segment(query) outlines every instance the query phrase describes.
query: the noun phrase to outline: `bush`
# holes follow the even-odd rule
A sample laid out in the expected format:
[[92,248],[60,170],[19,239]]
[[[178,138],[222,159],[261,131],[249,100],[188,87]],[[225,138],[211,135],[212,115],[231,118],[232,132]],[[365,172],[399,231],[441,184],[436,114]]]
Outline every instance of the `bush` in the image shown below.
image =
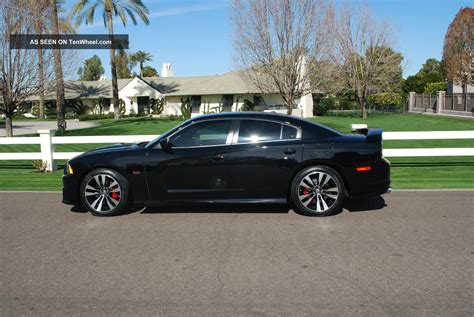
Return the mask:
[[32,166],[40,172],[45,173],[47,172],[47,165],[48,165],[46,161],[39,160],[35,160],[32,162]]
[[339,101],[339,110],[359,110],[359,106],[357,102],[354,100],[353,100],[346,98],[340,98]]
[[319,102],[314,105],[314,115],[318,116],[322,116],[327,114],[329,110],[334,110],[336,107],[336,98],[334,97],[327,97],[319,100]]
[[443,82],[435,82],[431,83],[428,83],[424,88],[424,93],[429,93],[431,94],[436,93],[439,91],[446,91],[447,89],[447,83]]
[[186,119],[186,118],[180,115],[171,115],[167,117],[163,117],[169,120],[170,121],[182,121]]
[[247,99],[244,99],[243,105],[240,110],[243,111],[255,111],[255,103]]
[[368,100],[371,103],[377,106],[385,107],[388,106],[394,106],[398,108],[401,107],[403,100],[402,96],[398,93],[389,92],[387,93],[378,93],[369,95]]
[[114,117],[114,113],[110,113],[106,114],[86,114],[78,116],[79,121],[87,121],[94,120],[109,119],[113,119]]
[[188,98],[181,98],[181,111],[182,115],[185,119],[189,119],[191,116],[191,106],[190,99]]
[[153,114],[157,115],[161,115],[164,109],[164,100],[163,98],[157,99],[152,98],[151,97],[149,107],[150,105],[150,113]]

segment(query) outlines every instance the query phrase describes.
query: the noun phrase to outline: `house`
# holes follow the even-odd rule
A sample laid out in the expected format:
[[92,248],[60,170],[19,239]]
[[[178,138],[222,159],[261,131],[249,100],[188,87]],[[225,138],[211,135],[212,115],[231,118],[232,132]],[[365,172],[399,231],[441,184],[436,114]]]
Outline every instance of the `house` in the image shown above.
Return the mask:
[[[134,113],[141,114],[148,114],[150,110],[150,101],[155,100],[162,100],[164,106],[161,115],[165,116],[176,115],[181,115],[181,107],[183,103],[189,101],[192,112],[192,116],[207,113],[227,111],[241,111],[245,103],[253,104],[255,110],[265,110],[270,105],[280,105],[284,104],[282,97],[277,91],[263,95],[257,87],[244,78],[242,71],[232,71],[227,73],[216,75],[188,77],[174,77],[171,64],[163,64],[162,77],[137,77],[126,79],[118,79],[118,93],[123,107],[122,112],[126,114]],[[113,112],[114,108],[112,97],[112,85],[111,80],[102,80],[94,81],[65,81],[65,99],[80,101],[96,113],[106,113]],[[311,95],[302,97],[299,103],[299,109],[294,110],[295,115],[309,117],[313,115],[312,97]],[[55,93],[51,92],[45,95],[45,100],[55,100]],[[39,97],[35,96],[29,99],[34,106],[38,104]]]

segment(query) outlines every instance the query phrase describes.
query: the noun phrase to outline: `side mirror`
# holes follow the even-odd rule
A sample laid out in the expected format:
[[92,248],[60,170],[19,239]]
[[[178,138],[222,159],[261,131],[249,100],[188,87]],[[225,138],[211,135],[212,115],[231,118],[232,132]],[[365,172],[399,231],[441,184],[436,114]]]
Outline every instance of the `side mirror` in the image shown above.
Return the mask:
[[165,138],[159,142],[161,149],[162,149],[166,152],[172,153],[172,148],[171,143],[170,143],[168,138]]

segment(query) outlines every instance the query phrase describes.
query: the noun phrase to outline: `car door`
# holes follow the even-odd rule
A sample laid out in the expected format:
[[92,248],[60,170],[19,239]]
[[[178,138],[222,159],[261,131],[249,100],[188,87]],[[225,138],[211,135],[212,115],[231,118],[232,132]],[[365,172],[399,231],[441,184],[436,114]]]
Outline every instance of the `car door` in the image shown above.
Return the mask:
[[147,166],[147,178],[151,199],[155,201],[164,201],[209,200],[220,199],[229,195],[229,178],[230,172],[227,160],[231,139],[232,120],[208,120],[194,123],[189,125],[169,136],[170,150],[157,148],[150,151]]
[[282,199],[286,198],[290,180],[296,167],[301,160],[302,154],[301,128],[285,123],[263,120],[241,119],[233,137],[233,144],[228,154],[228,162],[231,166],[230,177],[231,186],[235,190],[231,193],[233,198],[246,199]]

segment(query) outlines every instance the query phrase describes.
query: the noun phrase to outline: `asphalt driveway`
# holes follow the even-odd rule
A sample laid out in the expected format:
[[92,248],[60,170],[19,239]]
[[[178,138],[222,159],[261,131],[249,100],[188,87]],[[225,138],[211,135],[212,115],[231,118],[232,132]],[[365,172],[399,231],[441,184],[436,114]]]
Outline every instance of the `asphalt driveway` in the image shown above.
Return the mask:
[[1,288],[0,295],[0,315],[60,315],[64,314],[115,315],[311,315],[331,314],[344,315],[472,315],[474,308],[474,242],[474,191],[428,192],[395,192],[380,198],[346,204],[346,209],[335,217],[313,218],[300,216],[283,206],[235,206],[152,208],[113,218],[96,218],[87,213],[78,212],[60,203],[60,193],[0,193]]

